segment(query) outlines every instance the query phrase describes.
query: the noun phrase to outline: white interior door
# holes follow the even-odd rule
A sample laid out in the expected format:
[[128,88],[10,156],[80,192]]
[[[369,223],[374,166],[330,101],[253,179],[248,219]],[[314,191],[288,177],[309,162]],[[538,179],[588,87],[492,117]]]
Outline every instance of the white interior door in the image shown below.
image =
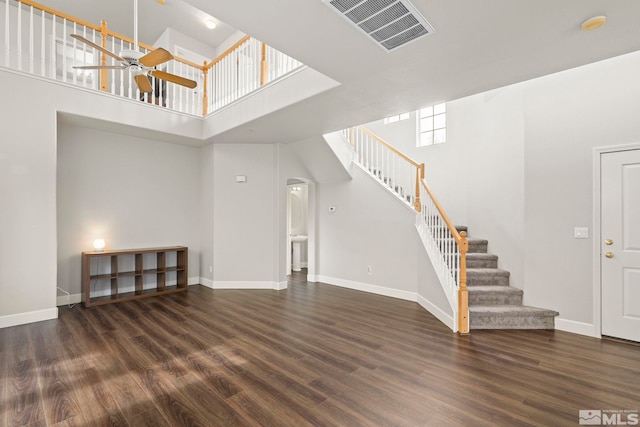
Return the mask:
[[601,258],[602,320],[602,334],[640,342],[640,149],[610,153],[602,153],[601,158]]

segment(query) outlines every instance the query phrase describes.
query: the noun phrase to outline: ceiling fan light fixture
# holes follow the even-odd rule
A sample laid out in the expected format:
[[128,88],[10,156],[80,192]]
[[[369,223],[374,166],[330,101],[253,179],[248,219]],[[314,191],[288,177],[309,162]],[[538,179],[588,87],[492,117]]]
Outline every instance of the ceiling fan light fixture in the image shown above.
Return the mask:
[[207,19],[205,22],[206,27],[210,29],[214,29],[216,28],[216,24],[214,20],[212,19]]

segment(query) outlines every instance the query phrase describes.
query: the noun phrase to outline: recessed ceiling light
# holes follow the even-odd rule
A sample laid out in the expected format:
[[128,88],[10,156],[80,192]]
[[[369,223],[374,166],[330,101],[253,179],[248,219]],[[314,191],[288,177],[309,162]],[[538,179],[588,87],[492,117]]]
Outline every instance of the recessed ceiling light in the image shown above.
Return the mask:
[[208,19],[205,22],[205,26],[206,24],[207,28],[212,29],[216,28],[216,24],[214,20],[212,19]]
[[606,22],[607,19],[606,16],[596,16],[587,20],[582,23],[581,27],[583,31],[590,31],[598,29],[603,26]]

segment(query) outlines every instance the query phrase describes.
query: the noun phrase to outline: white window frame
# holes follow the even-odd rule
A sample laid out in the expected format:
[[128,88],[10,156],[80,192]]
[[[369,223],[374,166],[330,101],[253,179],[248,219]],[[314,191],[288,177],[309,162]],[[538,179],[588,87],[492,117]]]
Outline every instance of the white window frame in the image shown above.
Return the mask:
[[385,125],[397,122],[408,119],[410,118],[410,114],[411,113],[407,112],[406,113],[402,113],[386,117],[383,122]]
[[446,142],[446,104],[444,103],[429,106],[416,111],[416,125],[417,129],[416,144],[417,147],[421,147],[433,145]]

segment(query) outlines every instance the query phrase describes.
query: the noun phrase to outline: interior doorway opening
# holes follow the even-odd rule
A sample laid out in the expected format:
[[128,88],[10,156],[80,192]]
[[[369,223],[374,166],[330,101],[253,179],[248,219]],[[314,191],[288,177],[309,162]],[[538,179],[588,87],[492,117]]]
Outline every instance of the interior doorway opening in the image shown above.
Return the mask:
[[312,182],[299,178],[288,178],[287,183],[287,189],[286,262],[286,274],[291,275],[293,271],[297,273],[306,272],[312,277],[315,273],[315,253],[314,249],[315,241],[315,218],[313,206],[315,198],[315,188]]

